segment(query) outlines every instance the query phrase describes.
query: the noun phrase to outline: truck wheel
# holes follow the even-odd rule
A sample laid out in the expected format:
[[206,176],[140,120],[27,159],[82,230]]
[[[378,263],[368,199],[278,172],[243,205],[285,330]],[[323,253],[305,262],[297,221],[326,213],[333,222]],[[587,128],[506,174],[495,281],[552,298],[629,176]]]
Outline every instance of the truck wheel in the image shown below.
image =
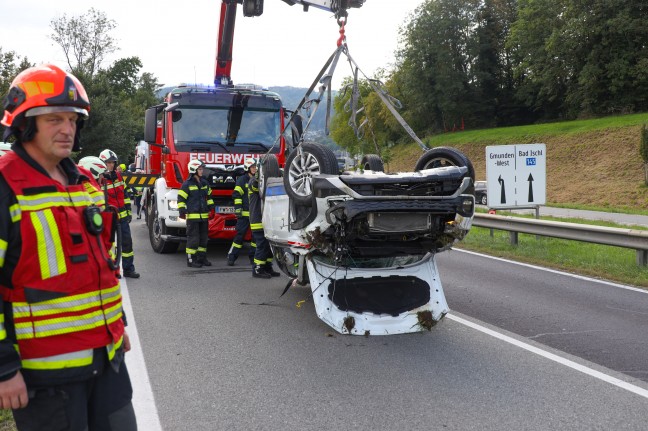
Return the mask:
[[312,198],[312,176],[320,174],[338,174],[337,161],[332,151],[328,147],[315,143],[308,143],[304,142],[297,148],[290,152],[286,160],[286,167],[284,177],[284,183],[288,196],[300,205],[310,206]]
[[149,235],[152,248],[157,253],[175,253],[179,247],[179,243],[166,241],[162,238],[162,235],[166,234],[166,228],[164,220],[160,219],[158,213],[157,208],[155,203],[151,202],[152,206],[149,221]]
[[468,175],[474,182],[475,178],[475,173],[473,165],[467,157],[460,151],[451,147],[436,147],[425,152],[418,160],[415,167],[415,171],[449,166],[466,167],[468,168]]
[[384,165],[382,160],[379,155],[375,154],[365,154],[361,160],[361,166],[363,170],[369,170],[379,172],[384,172]]
[[275,154],[268,154],[262,158],[261,162],[260,162],[258,174],[259,174],[259,193],[262,200],[265,196],[265,193],[267,185],[267,179],[272,178],[276,178],[281,177],[281,173],[278,160]]

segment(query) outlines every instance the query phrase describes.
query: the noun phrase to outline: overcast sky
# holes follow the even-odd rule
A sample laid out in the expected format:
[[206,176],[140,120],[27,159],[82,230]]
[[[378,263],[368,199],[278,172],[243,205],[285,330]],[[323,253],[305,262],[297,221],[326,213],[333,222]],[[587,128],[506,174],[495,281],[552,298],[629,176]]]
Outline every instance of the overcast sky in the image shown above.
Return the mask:
[[[103,66],[107,66],[118,58],[137,56],[143,61],[143,71],[153,73],[164,85],[176,85],[182,82],[213,83],[220,0],[187,0],[183,2],[168,0],[82,0],[0,0],[0,10],[3,17],[0,24],[0,46],[4,52],[13,51],[34,63],[53,62],[65,67],[66,62],[61,48],[49,38],[51,21],[65,14],[69,17],[81,15],[92,7],[104,13],[118,25],[111,34],[120,48]],[[336,47],[336,42],[339,35],[337,23],[330,13],[313,8],[304,13],[300,5],[291,6],[279,0],[265,0],[264,13],[261,17],[243,17],[241,7],[238,8],[234,45],[232,77],[235,83],[254,83],[266,86],[286,86],[308,87]],[[380,67],[390,68],[394,61],[394,52],[398,45],[398,30],[410,15],[424,0],[367,0],[362,8],[350,10],[346,31],[349,52],[364,73],[370,76]],[[340,62],[334,76],[333,88],[338,89],[342,78],[351,74],[348,64]]]

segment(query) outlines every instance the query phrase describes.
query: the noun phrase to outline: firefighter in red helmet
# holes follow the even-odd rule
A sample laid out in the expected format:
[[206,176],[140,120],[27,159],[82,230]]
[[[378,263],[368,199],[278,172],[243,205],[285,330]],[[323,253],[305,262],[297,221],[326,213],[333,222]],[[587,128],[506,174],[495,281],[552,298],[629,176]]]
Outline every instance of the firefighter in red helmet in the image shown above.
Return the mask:
[[78,79],[53,64],[26,69],[14,79],[5,98],[2,124],[7,127],[4,138],[13,137],[13,150],[0,158],[0,252],[0,408],[12,409],[18,430],[64,429],[69,430],[136,430],[131,384],[123,358],[131,346],[124,328],[120,286],[106,248],[111,231],[112,214],[103,211],[95,203],[88,183],[98,187],[90,171],[76,166],[69,156],[80,148],[79,134],[90,108],[87,93]]

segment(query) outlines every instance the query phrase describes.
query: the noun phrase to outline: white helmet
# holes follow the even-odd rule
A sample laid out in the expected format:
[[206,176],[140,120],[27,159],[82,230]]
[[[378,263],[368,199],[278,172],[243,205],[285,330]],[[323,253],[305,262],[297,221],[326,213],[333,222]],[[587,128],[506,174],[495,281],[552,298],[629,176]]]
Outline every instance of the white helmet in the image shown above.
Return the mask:
[[243,167],[246,172],[248,171],[250,167],[254,166],[258,163],[257,162],[255,159],[251,158],[246,158],[248,159],[245,159]]
[[0,142],[0,156],[4,155],[6,152],[11,151],[11,144],[3,142]]
[[204,166],[203,162],[197,159],[193,159],[195,160],[191,160],[188,164],[188,169],[190,174],[195,174],[200,167]]
[[104,162],[117,162],[118,160],[116,153],[109,149],[105,149],[100,153],[99,158]]
[[107,172],[107,167],[103,161],[98,157],[92,156],[88,156],[79,160],[78,165],[87,169],[91,172],[94,178],[98,180],[101,175]]

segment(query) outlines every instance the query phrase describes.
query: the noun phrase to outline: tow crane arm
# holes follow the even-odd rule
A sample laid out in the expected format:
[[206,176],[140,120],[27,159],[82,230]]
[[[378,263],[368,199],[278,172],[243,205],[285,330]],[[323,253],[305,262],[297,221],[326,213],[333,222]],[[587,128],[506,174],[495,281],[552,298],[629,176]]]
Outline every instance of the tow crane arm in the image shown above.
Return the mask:
[[[221,0],[221,7],[216,59],[214,85],[232,85],[231,74],[233,40],[237,6],[239,4],[243,4],[243,12],[244,16],[259,16],[263,14],[263,8],[264,0]],[[339,23],[345,20],[348,8],[360,8],[366,0],[281,0],[292,6],[296,4],[302,5],[304,11],[308,11],[310,6],[330,12],[334,13]]]

